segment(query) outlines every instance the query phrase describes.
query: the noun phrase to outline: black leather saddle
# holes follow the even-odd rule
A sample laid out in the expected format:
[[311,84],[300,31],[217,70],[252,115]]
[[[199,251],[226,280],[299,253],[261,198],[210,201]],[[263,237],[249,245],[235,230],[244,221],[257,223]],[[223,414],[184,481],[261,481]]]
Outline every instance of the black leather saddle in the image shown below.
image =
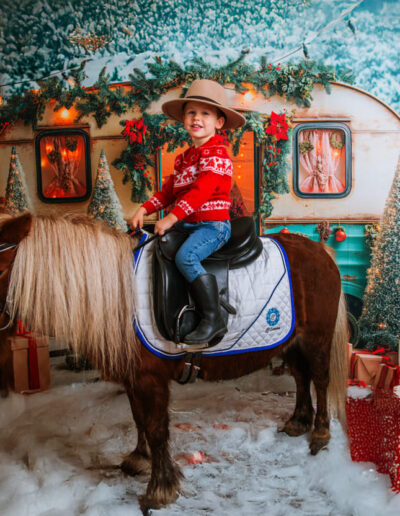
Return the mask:
[[[155,320],[160,333],[165,339],[180,343],[186,335],[196,327],[199,321],[199,316],[190,302],[187,283],[176,267],[174,260],[177,251],[189,235],[175,228],[174,230],[157,239],[154,247],[152,267],[153,289],[153,303]],[[256,259],[261,253],[263,248],[261,240],[257,236],[254,222],[251,217],[243,217],[231,220],[231,236],[229,241],[220,249],[206,259],[202,263],[207,272],[215,275],[218,283],[222,312],[226,322],[230,313],[235,313],[235,309],[229,304],[228,273],[229,269],[236,269],[247,265]],[[218,343],[218,341],[209,343],[210,346]]]

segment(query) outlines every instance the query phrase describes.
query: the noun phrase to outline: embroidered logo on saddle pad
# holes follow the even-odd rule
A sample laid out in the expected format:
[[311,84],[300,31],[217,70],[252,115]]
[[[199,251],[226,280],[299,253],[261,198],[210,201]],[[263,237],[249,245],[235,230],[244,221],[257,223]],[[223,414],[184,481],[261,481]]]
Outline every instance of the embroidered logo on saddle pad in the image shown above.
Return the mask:
[[[263,251],[257,259],[247,266],[229,271],[229,303],[236,308],[236,315],[229,316],[227,333],[219,344],[202,352],[206,356],[215,356],[261,350],[277,346],[289,338],[294,328],[294,315],[293,298],[289,267],[285,251],[277,241],[268,237],[262,237]],[[135,271],[139,303],[135,325],[137,333],[143,344],[154,353],[165,358],[179,358],[185,353],[172,342],[164,339],[159,333],[154,320],[153,309],[151,271],[152,252],[154,243],[142,248],[135,259]]]

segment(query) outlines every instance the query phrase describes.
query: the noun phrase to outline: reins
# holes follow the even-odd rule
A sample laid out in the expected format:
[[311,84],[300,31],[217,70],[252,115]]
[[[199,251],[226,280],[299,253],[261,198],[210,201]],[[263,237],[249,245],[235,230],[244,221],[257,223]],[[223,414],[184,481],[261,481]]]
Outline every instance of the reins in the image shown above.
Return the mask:
[[[174,229],[174,226],[169,229],[165,231],[166,232],[162,235],[156,234],[152,236],[143,242],[137,245],[133,250],[134,254],[135,253],[142,248],[156,239],[160,237],[163,237]],[[133,237],[139,233],[144,231],[140,230],[142,229],[139,229],[129,234],[129,236]]]

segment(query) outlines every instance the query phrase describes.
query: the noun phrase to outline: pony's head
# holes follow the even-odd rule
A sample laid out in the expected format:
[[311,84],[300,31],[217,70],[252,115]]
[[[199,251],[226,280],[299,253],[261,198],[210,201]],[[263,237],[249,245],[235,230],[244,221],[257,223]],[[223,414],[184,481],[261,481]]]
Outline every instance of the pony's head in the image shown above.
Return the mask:
[[134,274],[132,264],[132,243],[128,236],[113,230],[104,224],[82,215],[67,214],[63,216],[46,216],[34,217],[26,215],[6,220],[0,225],[0,243],[18,244],[0,254],[0,270],[4,271],[0,278],[0,301],[6,302],[11,319],[21,318],[28,330],[55,337],[58,341],[66,342],[77,352],[85,355],[111,379],[121,380],[132,371],[137,348],[133,327],[135,309]]
[[0,310],[2,314],[6,301],[11,269],[19,243],[28,235],[32,224],[32,216],[28,213],[22,215],[18,217],[13,218],[6,214],[1,213],[0,216]]

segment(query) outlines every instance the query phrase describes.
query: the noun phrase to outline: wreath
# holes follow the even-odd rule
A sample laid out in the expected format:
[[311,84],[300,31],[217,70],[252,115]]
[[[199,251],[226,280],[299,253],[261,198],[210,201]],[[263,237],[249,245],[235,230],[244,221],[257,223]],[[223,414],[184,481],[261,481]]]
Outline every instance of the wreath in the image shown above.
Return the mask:
[[343,139],[341,131],[335,131],[337,132],[333,132],[330,138],[330,143],[333,148],[338,149],[342,149],[344,145]]
[[304,155],[309,152],[313,150],[314,148],[313,144],[309,141],[311,140],[305,140],[300,143],[299,144],[299,149],[300,153]]

